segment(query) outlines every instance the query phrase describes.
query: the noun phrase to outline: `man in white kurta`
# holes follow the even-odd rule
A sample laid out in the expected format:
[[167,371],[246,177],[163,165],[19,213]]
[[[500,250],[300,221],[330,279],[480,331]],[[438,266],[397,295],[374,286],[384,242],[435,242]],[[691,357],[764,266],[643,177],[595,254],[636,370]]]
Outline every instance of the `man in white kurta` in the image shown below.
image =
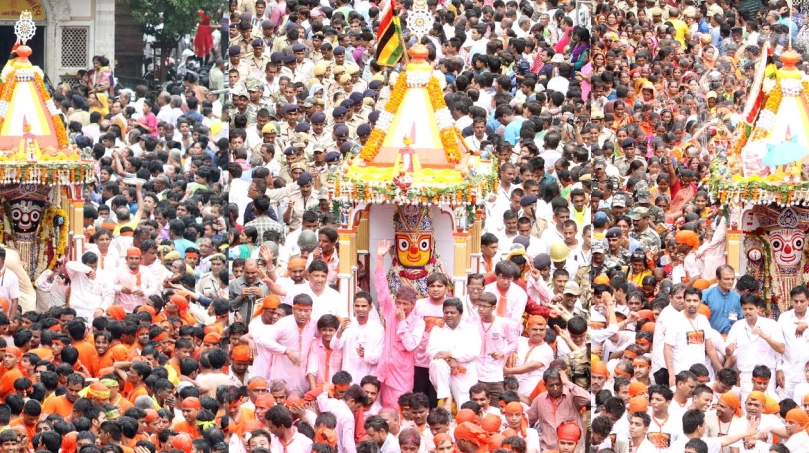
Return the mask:
[[[741,302],[742,311],[745,321],[733,323],[726,340],[729,357],[725,360],[725,366],[731,366],[735,364],[740,373],[739,378],[742,400],[746,400],[747,396],[753,389],[753,369],[758,365],[764,365],[772,370],[776,368],[777,361],[785,349],[785,342],[783,333],[777,321],[760,316],[758,311],[763,309],[766,304],[764,300],[753,294],[747,294],[742,297]],[[775,395],[775,381],[770,378],[766,394]]]
[[154,280],[151,272],[146,267],[141,265],[142,251],[138,248],[132,247],[127,250],[126,255],[126,265],[119,268],[113,280],[117,304],[123,306],[127,312],[132,312],[137,306],[146,305],[146,302],[151,295],[159,293],[160,289],[159,283]]
[[355,318],[343,320],[340,328],[331,341],[331,348],[335,351],[342,351],[343,358],[342,369],[351,375],[353,383],[359,384],[364,377],[370,375],[376,375],[376,368],[382,351],[384,339],[384,329],[379,322],[369,319],[369,314],[372,308],[370,294],[361,292],[355,296],[353,307]]
[[[452,396],[458,407],[469,400],[469,390],[478,380],[476,365],[476,360],[481,353],[482,344],[477,327],[469,323],[461,323],[463,308],[462,302],[456,298],[451,298],[444,301],[443,308],[445,326],[433,329],[426,349],[427,355],[431,357],[429,368],[430,381],[436,389],[437,399],[442,400]],[[448,399],[445,404],[449,403]]]
[[76,312],[78,317],[83,318],[88,324],[92,323],[95,311],[99,309],[106,310],[112,303],[114,299],[114,291],[110,282],[97,274],[98,256],[92,252],[86,252],[82,255],[81,262],[71,261],[66,264],[67,272],[71,282],[70,287],[70,305]]
[[796,386],[806,381],[805,376],[805,366],[809,358],[809,332],[805,332],[809,324],[809,317],[806,312],[809,304],[809,289],[803,285],[793,288],[790,297],[793,309],[781,314],[778,320],[778,324],[781,328],[785,342],[785,351],[780,359],[777,374],[777,382],[784,382],[779,390],[782,398],[792,398]]

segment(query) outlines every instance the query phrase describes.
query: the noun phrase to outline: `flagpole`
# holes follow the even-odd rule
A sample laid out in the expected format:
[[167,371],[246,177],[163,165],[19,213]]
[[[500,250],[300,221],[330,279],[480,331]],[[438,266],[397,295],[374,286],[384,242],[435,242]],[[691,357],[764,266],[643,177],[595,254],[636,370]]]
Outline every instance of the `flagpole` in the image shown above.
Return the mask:
[[409,63],[409,59],[408,50],[404,36],[398,16],[397,15],[396,20],[398,26],[398,30],[399,39],[402,45],[403,49],[403,57],[405,68]]

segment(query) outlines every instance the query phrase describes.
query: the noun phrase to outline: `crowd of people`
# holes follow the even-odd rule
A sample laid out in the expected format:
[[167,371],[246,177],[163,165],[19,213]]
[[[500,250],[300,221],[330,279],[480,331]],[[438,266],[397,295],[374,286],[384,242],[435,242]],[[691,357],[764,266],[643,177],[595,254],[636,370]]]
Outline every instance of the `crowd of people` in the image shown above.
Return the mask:
[[729,218],[722,205],[710,195],[711,164],[731,153],[731,136],[748,125],[739,120],[760,60],[776,61],[800,28],[799,12],[785,2],[708,2],[610,2],[596,6],[585,59],[568,87],[567,97],[589,99],[591,117],[577,141],[590,155],[594,182],[588,195],[592,211],[593,238],[589,244],[592,291],[590,314],[592,396],[591,447],[593,451],[636,452],[809,452],[806,430],[808,425],[806,308],[809,289],[799,284],[783,295],[788,311],[764,299],[764,285],[736,263],[726,263],[726,243]]
[[[228,77],[231,160],[229,164],[232,277],[229,287],[230,308],[241,318],[229,326],[231,367],[230,448],[235,452],[309,453],[494,451],[580,453],[590,449],[587,439],[591,404],[588,339],[591,225],[589,152],[576,142],[590,115],[580,91],[565,88],[588,58],[589,31],[570,22],[572,8],[511,2],[425,2],[435,20],[429,33],[421,38],[459,131],[471,152],[496,155],[499,186],[486,203],[480,272],[469,275],[464,296],[459,294],[443,272],[426,276],[427,295],[420,295],[408,284],[390,291],[385,260],[392,253],[390,240],[371,245],[373,292],[360,291],[348,302],[336,290],[339,262],[337,220],[329,199],[327,175],[366,143],[405,66],[386,68],[376,64],[374,46],[383,3],[245,0],[231,3]],[[394,6],[403,23],[408,47],[420,40],[406,29],[405,17],[416,5],[408,2]]]
[[[228,451],[227,403],[229,399],[229,360],[226,330],[233,320],[228,303],[227,170],[229,125],[221,120],[223,98],[191,78],[169,92],[152,93],[145,85],[132,90],[118,86],[109,60],[101,55],[93,57],[93,69],[79,72],[75,83],[49,87],[73,148],[92,156],[96,179],[85,188],[83,251],[73,260],[66,257],[53,268],[34,277],[34,296],[23,305],[21,277],[11,265],[21,268],[19,252],[11,241],[0,248],[0,346],[3,358],[0,377],[0,447],[4,452],[99,453],[224,453]],[[54,228],[34,212],[28,219],[32,224],[42,220],[41,229]]]

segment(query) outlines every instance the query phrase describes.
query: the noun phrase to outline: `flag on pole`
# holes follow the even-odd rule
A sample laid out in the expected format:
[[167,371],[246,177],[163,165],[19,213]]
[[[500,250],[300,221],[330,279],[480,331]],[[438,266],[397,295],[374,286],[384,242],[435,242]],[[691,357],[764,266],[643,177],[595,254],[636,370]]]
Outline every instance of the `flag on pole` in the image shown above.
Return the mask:
[[400,22],[398,16],[394,15],[395,6],[395,0],[383,0],[381,6],[381,19],[377,35],[377,39],[376,60],[379,65],[390,67],[395,66],[405,53]]

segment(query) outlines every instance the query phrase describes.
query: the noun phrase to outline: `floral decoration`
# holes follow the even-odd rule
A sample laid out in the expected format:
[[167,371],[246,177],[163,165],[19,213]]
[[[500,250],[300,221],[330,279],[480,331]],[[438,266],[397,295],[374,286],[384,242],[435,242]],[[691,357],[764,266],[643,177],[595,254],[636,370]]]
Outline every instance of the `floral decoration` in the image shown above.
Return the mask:
[[[440,129],[439,133],[447,161],[453,163],[458,163],[462,158],[458,144],[458,137],[454,128],[454,124]],[[433,109],[439,116],[439,121],[442,115],[437,113],[440,111],[447,110],[447,106],[444,100],[444,96],[437,77],[431,77],[427,87],[428,93]]]
[[[68,230],[67,213],[63,209],[49,205],[45,212],[40,226],[39,237],[40,247],[45,246],[50,253],[42,253],[42,248],[40,250],[37,268],[35,275],[39,275],[46,269],[50,270],[54,269],[59,260],[64,256],[68,241]],[[53,237],[53,232],[57,232],[58,239]]]
[[[407,80],[406,73],[400,73],[392,90],[390,98],[385,105],[384,111],[391,115],[395,115],[404,98],[407,88]],[[378,153],[384,140],[384,134],[386,131],[381,130],[378,125],[372,131],[369,139],[363,147],[360,153],[359,157],[367,162],[372,161]],[[389,121],[385,124],[389,128]],[[380,132],[375,137],[376,131]]]

